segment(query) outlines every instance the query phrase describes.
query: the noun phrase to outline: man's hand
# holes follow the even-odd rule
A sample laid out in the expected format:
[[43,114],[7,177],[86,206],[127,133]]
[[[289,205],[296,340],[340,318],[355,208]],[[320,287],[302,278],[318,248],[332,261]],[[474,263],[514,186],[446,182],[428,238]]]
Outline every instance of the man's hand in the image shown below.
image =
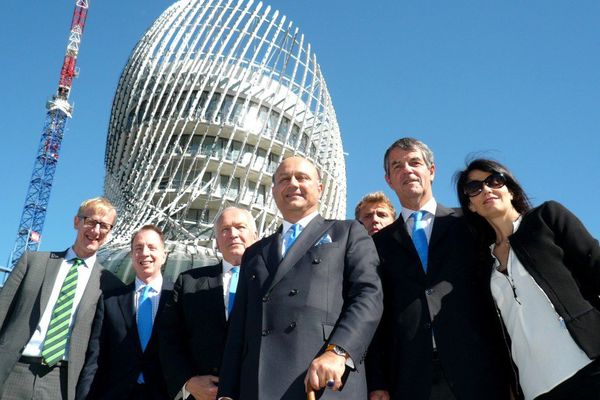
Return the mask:
[[341,379],[345,370],[346,357],[335,354],[331,351],[327,351],[312,361],[307,372],[304,382],[305,386],[305,390],[308,394],[309,389],[316,390],[326,387],[327,381],[331,379],[335,382],[332,390],[338,390],[342,384]]
[[217,395],[219,378],[215,376],[211,375],[204,375],[202,376],[195,376],[191,378],[186,382],[185,389],[197,400],[215,400]]
[[374,390],[376,391],[371,391],[369,394],[369,400],[390,400],[389,392],[385,390]]

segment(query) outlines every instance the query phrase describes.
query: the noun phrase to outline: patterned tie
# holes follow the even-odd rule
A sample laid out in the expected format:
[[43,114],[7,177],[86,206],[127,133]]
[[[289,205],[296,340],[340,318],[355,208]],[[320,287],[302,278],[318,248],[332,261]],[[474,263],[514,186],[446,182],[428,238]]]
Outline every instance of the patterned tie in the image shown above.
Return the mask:
[[235,296],[239,278],[239,267],[233,267],[231,270],[232,275],[231,276],[229,287],[228,306],[228,316],[231,316],[232,311],[235,299]]
[[288,230],[285,234],[283,240],[284,249],[284,253],[283,255],[287,254],[288,251],[295,241],[299,235],[303,227],[299,224],[293,224]]
[[78,274],[78,267],[83,264],[83,259],[75,258],[64,280],[57,300],[53,310],[51,318],[43,345],[42,355],[44,363],[49,366],[53,366],[62,359],[65,353],[69,330],[69,324],[71,317],[74,299],[77,286]]
[[[147,285],[142,288],[138,303],[137,316],[137,325],[140,342],[143,351],[145,351],[152,332],[152,302],[149,296],[151,289],[151,285]],[[141,384],[145,382],[144,380],[143,373],[139,374],[137,382]]]
[[424,271],[427,272],[428,252],[428,244],[426,235],[424,227],[424,223],[423,218],[427,212],[425,211],[416,211],[409,217],[413,219],[412,239],[419,256],[421,260]]

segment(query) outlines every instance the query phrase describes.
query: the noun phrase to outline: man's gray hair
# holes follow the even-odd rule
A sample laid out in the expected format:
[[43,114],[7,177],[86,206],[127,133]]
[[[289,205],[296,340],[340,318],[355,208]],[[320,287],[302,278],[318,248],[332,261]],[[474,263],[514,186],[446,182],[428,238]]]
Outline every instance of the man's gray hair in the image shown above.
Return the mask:
[[387,177],[389,174],[389,167],[388,163],[390,154],[393,149],[398,148],[405,151],[409,151],[420,150],[422,154],[427,167],[431,167],[434,163],[434,157],[433,153],[427,145],[421,141],[414,138],[408,137],[397,139],[386,151],[384,158],[384,169]]
[[256,234],[258,234],[256,225],[255,220],[251,213],[248,210],[236,207],[230,206],[232,207],[227,207],[221,211],[215,220],[213,230],[216,236],[217,232],[218,234],[219,229],[222,219],[223,214],[227,211],[236,210],[240,212],[245,215],[250,229]]

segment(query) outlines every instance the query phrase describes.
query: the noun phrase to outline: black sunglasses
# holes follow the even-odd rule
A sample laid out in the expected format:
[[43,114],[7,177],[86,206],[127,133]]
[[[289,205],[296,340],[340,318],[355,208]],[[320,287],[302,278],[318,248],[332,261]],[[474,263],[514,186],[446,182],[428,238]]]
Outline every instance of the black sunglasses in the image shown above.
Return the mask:
[[472,180],[466,183],[463,190],[464,194],[470,197],[474,197],[480,194],[483,190],[483,184],[489,188],[494,189],[498,189],[505,186],[507,180],[505,175],[499,172],[494,172],[482,181],[480,180]]

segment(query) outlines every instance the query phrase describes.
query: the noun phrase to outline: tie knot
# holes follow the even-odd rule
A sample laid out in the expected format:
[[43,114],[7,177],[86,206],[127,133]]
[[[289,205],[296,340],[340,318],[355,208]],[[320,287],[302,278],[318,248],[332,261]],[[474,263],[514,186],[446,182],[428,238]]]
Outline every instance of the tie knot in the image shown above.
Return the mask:
[[144,298],[145,297],[148,296],[148,295],[152,289],[153,288],[149,285],[145,285],[140,288],[140,292]]
[[72,259],[73,263],[72,265],[76,267],[77,267],[83,264],[84,263],[82,259],[76,257]]
[[416,222],[421,221],[424,216],[426,215],[427,211],[420,210],[420,211],[413,212],[410,217]]
[[231,270],[232,275],[237,275],[239,273],[240,267],[238,266],[234,266]]
[[299,234],[302,228],[300,224],[293,224],[289,229],[289,230],[291,237],[295,239]]

